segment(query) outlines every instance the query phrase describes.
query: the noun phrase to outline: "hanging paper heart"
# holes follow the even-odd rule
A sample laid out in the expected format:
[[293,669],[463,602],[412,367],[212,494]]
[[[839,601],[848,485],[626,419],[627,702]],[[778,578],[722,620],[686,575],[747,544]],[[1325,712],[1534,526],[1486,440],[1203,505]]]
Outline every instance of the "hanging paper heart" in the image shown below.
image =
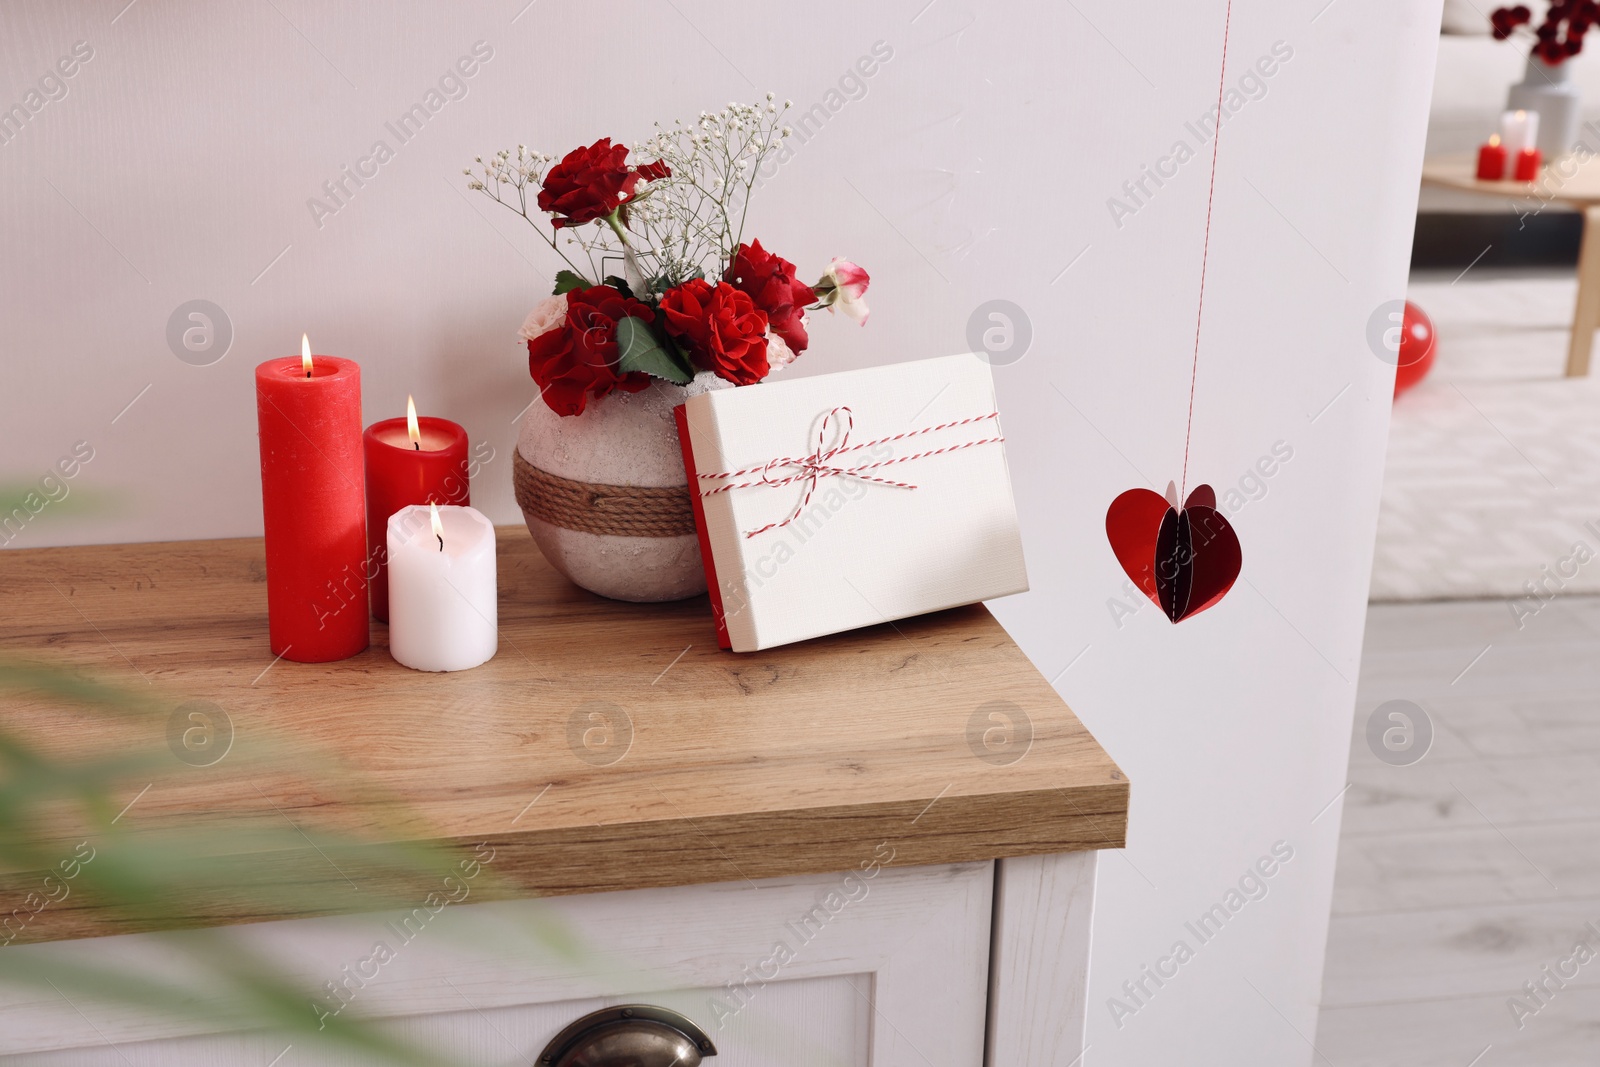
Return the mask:
[[[1208,485],[1199,485],[1180,506],[1177,487],[1169,482],[1165,497],[1143,487],[1124,492],[1113,501],[1106,515],[1107,537],[1126,574],[1175,624],[1214,605],[1226,594],[1240,573],[1243,557],[1237,535],[1216,506],[1216,492]],[[1193,433],[1210,237],[1221,127],[1212,139],[1213,150],[1202,251],[1183,458],[1183,476],[1186,483]],[[1225,13],[1218,95],[1219,112],[1225,95],[1231,0]]]
[[1176,487],[1169,483],[1168,498],[1142,487],[1119,494],[1107,511],[1106,533],[1119,563],[1136,586],[1165,612],[1174,624],[1213,606],[1228,592],[1242,568],[1242,550],[1233,528],[1217,508],[1214,490],[1208,485],[1199,485],[1178,508]]

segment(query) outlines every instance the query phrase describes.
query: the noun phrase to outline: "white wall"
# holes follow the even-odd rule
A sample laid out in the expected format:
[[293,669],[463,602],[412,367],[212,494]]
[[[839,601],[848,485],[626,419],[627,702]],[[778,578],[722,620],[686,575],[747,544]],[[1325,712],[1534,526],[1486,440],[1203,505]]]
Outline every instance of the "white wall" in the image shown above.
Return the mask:
[[[95,55],[0,153],[1,480],[14,491],[86,439],[95,459],[10,546],[256,534],[260,526],[251,371],[260,359],[292,352],[303,329],[321,350],[361,360],[368,420],[399,413],[407,392],[499,450],[473,495],[498,521],[515,521],[508,462],[515,416],[533,395],[514,330],[555,267],[522,223],[464,191],[460,169],[476,154],[522,141],[554,152],[771,89],[810,106],[881,39],[894,55],[800,152],[758,200],[755,233],[811,273],[836,253],[859,260],[874,274],[872,324],[816,323],[808,373],[964,350],[968,315],[988,298],[1014,300],[1032,320],[1032,350],[997,370],[1034,590],[995,609],[1134,782],[1130,848],[1102,862],[1087,1063],[1310,1063],[1339,815],[1345,761],[1392,376],[1364,341],[1368,314],[1403,291],[1440,0],[1239,0],[1234,9],[1231,82],[1281,40],[1294,54],[1224,129],[1189,480],[1233,487],[1280,440],[1294,452],[1234,520],[1244,545],[1244,577],[1220,606],[1175,628],[1149,604],[1118,626],[1108,605],[1123,583],[1102,531],[1106,505],[1120,491],[1180,475],[1208,159],[1196,158],[1119,228],[1106,203],[1214,103],[1224,0],[1156,5],[929,0],[739,15],[711,2],[329,5],[297,0],[36,2],[0,6],[0,107],[17,100],[81,39]],[[346,207],[317,227],[306,203],[480,39],[494,58]],[[164,339],[169,313],[194,297],[221,304],[236,330],[231,351],[211,367],[180,363]],[[1199,947],[1184,929],[1280,839],[1296,854],[1212,943]],[[1183,937],[1198,951],[1136,1014],[1115,1025],[1106,1001]]]

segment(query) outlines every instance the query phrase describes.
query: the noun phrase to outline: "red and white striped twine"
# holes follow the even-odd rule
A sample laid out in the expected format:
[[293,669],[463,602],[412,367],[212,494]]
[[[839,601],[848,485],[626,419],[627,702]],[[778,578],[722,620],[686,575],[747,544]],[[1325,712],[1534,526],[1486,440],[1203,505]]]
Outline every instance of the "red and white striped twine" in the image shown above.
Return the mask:
[[[721,473],[705,473],[698,476],[702,482],[723,482],[713,488],[701,488],[702,498],[735,490],[762,487],[780,487],[800,482],[806,483],[800,502],[786,518],[745,534],[747,538],[794,523],[808,505],[820,479],[831,476],[848,477],[900,489],[917,489],[916,485],[880,477],[866,473],[888,466],[1003,441],[999,435],[864,464],[841,466],[831,462],[839,456],[938,432],[998,419],[998,411],[888,436],[852,446],[849,441],[853,426],[853,413],[848,406],[840,406],[826,413],[819,428],[816,448],[811,454],[795,457],[778,457],[764,464]],[[837,418],[843,425],[835,445],[828,448],[829,428]],[[752,475],[760,475],[753,480],[731,481]]]

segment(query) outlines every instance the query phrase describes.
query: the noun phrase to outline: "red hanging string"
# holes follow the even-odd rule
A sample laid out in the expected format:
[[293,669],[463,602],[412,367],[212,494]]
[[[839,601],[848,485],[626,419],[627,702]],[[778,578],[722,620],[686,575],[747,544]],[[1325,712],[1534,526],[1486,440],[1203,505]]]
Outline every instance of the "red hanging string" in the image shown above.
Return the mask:
[[1209,236],[1211,225],[1218,151],[1223,114],[1222,103],[1224,95],[1229,32],[1231,25],[1231,0],[1228,0],[1226,12],[1215,131],[1213,137],[1213,148],[1202,259],[1194,350],[1192,365],[1183,465],[1178,503],[1181,508],[1185,498],[1197,376],[1204,294],[1209,248]]

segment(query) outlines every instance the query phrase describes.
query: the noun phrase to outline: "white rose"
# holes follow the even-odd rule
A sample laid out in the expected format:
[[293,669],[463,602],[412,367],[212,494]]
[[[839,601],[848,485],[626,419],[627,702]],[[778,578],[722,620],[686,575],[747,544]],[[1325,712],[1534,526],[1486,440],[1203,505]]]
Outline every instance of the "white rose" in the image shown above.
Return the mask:
[[519,337],[526,341],[531,341],[563,324],[567,316],[568,304],[566,294],[549,297],[540,302],[528,315],[519,331]]

